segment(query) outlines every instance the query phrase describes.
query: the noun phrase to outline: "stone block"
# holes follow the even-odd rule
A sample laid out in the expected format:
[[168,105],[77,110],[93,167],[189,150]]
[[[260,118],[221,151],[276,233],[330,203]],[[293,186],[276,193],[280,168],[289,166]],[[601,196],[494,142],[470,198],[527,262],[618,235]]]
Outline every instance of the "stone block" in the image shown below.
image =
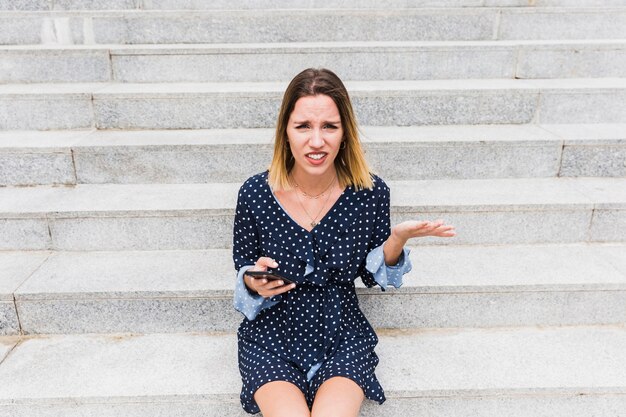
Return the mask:
[[0,250],[45,250],[51,247],[51,238],[48,226],[48,221],[44,218],[17,218],[13,216],[7,218],[0,214]]
[[142,333],[162,333],[177,332],[181,333],[223,331],[235,332],[241,320],[241,315],[232,309],[232,296],[227,297],[206,297],[198,298],[184,297],[170,298],[82,299],[30,300],[17,302],[17,307],[24,334],[67,334],[90,333],[117,333],[121,332]]
[[626,123],[626,91],[622,89],[607,90],[590,90],[573,94],[567,92],[547,91],[541,95],[540,101],[538,122],[549,124],[588,123]]
[[510,143],[502,140],[501,142],[459,143],[379,143],[366,145],[368,161],[382,177],[390,180],[492,178],[547,177],[556,176],[561,152],[561,142]]
[[12,49],[0,50],[0,55],[2,62],[0,66],[0,82],[7,83],[15,83],[80,82],[101,82],[110,81],[111,72],[108,50],[37,49],[36,48],[18,50]]
[[601,145],[593,146],[585,145],[577,146],[573,144],[564,146],[560,172],[560,176],[579,177],[626,177],[626,142],[612,145]]
[[143,0],[52,0],[53,4],[52,9],[55,10],[127,10],[138,9]]
[[196,11],[192,14],[181,12],[177,14],[158,12],[145,16],[126,14],[93,16],[93,26],[96,43],[111,44],[201,43],[300,42],[333,41],[456,40],[491,40],[497,11],[490,9],[421,9],[379,10],[370,11],[309,9],[310,10]]
[[127,332],[140,333],[234,331],[243,317],[232,308],[232,291],[235,271],[228,251],[127,251],[123,252],[96,252],[58,253],[41,267],[16,293],[18,309],[25,334],[70,333],[104,333]]
[[[0,336],[12,335],[16,335],[20,333],[20,327],[19,320],[17,316],[17,312],[15,304],[13,301],[0,301]],[[4,355],[1,355],[2,352],[0,352],[0,362]]]
[[71,153],[31,153],[21,152],[17,153],[3,152],[0,148],[0,185],[26,185],[49,184],[75,184],[76,180],[74,172],[72,157]]
[[181,213],[171,216],[147,216],[101,217],[95,218],[83,217],[50,219],[50,228],[53,239],[53,248],[57,250],[124,250],[191,249],[224,248],[232,244],[232,226],[233,218],[231,214],[214,214],[208,215],[188,213]]
[[23,10],[49,10],[50,6],[51,0],[0,0],[0,10],[12,11]]
[[597,242],[622,242],[626,241],[626,209],[595,209],[591,225],[590,241]]
[[401,295],[396,293],[392,296],[359,295],[361,308],[375,328],[412,328],[481,327],[546,326],[567,326],[585,324],[621,324],[626,322],[626,312],[622,307],[626,301],[626,290],[617,291],[595,290],[578,291],[580,290],[563,291],[543,289],[531,290],[527,292],[516,290],[487,292],[478,289],[474,292],[462,293],[428,294],[416,292]]
[[214,181],[244,181],[252,172],[263,172],[271,159],[272,149],[271,145],[249,146],[220,146],[156,147],[152,150],[127,148],[107,149],[102,148],[94,152],[84,150],[74,153],[78,180],[81,183],[194,183]]
[[0,45],[29,44],[38,44],[42,42],[42,27],[44,24],[44,19],[35,17],[20,16],[0,15],[0,25],[3,29],[0,33]]
[[294,46],[257,48],[210,48],[191,50],[161,50],[155,49],[142,50],[112,49],[112,58],[114,79],[124,82],[204,82],[237,81],[289,81],[294,75],[294,68],[324,67],[331,68],[344,80],[394,80],[484,78],[512,78],[515,58],[514,48],[482,47],[430,47],[392,43],[384,47],[375,45],[367,46]]
[[281,99],[276,98],[247,98],[243,99],[230,97],[215,96],[211,97],[183,98],[131,98],[99,97],[93,102],[96,121],[96,126],[100,129],[193,129],[274,127]]
[[[147,94],[143,95],[124,96],[109,92],[95,95],[94,108],[97,126],[102,129],[115,128],[155,128],[168,129],[191,128],[273,128],[280,103],[280,93],[249,93],[234,92],[227,95],[207,91],[203,94],[179,93],[172,92],[168,98]],[[352,97],[360,123],[366,125],[400,126],[434,124],[496,124],[527,123],[531,121],[537,105],[537,93],[532,91],[509,91],[503,90],[481,91],[454,90],[450,91],[394,90],[391,85],[390,90],[354,91]]]
[[[0,270],[0,335],[15,335],[19,334],[21,329],[14,300],[14,294],[17,290],[45,260],[50,254],[43,252],[0,252],[0,264],[2,267]],[[4,344],[0,342],[0,362],[2,361],[6,353],[3,349]]]
[[35,97],[0,95],[0,129],[5,130],[11,129],[16,130],[37,130],[90,128],[93,124],[93,116],[90,97],[37,96]]
[[567,8],[547,10],[537,9],[519,9],[503,10],[499,24],[497,39],[509,40],[536,39],[622,39],[626,37],[626,12],[623,8],[617,7],[612,10],[606,7],[598,9],[583,9],[572,11]]
[[622,43],[602,45],[586,44],[543,47],[522,47],[519,53],[516,74],[517,78],[573,78],[626,77],[626,49]]
[[513,92],[503,91],[497,94],[486,94],[478,92],[459,92],[451,93],[441,92],[423,93],[407,96],[381,96],[354,94],[352,97],[359,119],[363,124],[372,125],[393,125],[400,126],[433,124],[437,125],[452,124],[498,124],[529,123],[536,108],[536,97],[534,93],[528,92]]
[[[588,241],[588,225],[591,220],[591,212],[587,210],[531,210],[499,211],[498,209],[455,212],[446,212],[415,209],[412,213],[397,213],[392,211],[392,224],[408,220],[432,220],[443,219],[446,223],[454,225],[457,233],[456,237],[443,239],[428,237],[419,239],[419,243],[423,245],[468,244],[516,244],[539,243],[571,243]],[[614,240],[609,237],[608,241]]]
[[[306,0],[262,0],[248,1],[236,0],[232,1],[224,0],[219,0],[208,2],[201,0],[143,0],[143,8],[159,10],[180,9],[196,10],[217,9],[286,9],[295,8],[299,9],[314,8],[350,8],[355,8],[355,3],[350,0],[317,0],[313,2]],[[358,9],[367,9],[371,8],[378,9],[428,7],[473,7],[482,5],[483,0],[447,0],[443,2],[439,0],[366,0],[358,2]]]

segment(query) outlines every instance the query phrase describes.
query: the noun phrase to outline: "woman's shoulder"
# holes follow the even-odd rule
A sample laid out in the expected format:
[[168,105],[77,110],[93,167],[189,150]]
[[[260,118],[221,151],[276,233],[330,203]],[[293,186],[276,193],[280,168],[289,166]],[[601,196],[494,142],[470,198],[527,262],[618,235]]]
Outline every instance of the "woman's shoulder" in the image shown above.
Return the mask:
[[256,194],[265,187],[267,183],[268,171],[265,171],[254,175],[245,180],[241,186],[239,190],[239,194]]
[[389,195],[389,188],[385,181],[380,177],[372,173],[371,175],[373,182],[373,189],[367,189],[366,191],[376,196],[382,196]]

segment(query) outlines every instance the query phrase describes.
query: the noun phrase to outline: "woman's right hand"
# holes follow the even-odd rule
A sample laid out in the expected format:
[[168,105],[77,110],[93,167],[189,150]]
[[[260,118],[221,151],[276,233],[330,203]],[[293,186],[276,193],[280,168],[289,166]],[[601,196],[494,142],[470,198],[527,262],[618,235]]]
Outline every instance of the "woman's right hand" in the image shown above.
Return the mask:
[[[285,283],[281,280],[268,280],[264,278],[255,278],[248,275],[244,274],[244,282],[249,289],[265,298],[268,298],[288,291],[295,288],[295,284],[284,285]],[[277,268],[278,264],[272,259],[268,257],[261,257],[250,270],[263,271],[267,271],[268,268]]]

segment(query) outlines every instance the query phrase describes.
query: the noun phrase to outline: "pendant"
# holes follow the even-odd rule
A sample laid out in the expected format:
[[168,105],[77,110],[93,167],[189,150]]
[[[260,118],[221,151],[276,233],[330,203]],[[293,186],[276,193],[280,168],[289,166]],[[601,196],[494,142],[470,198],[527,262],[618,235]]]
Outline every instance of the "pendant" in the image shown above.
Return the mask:
[[314,221],[313,221],[309,224],[313,227],[315,227],[318,223]]

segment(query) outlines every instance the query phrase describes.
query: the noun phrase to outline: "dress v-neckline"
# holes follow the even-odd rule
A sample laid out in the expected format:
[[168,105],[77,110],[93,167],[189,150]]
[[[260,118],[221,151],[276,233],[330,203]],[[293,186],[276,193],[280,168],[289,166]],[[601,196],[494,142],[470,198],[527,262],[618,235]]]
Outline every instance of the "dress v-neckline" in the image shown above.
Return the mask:
[[331,207],[317,223],[316,225],[309,230],[304,227],[294,219],[290,213],[285,209],[283,205],[278,199],[271,187],[266,182],[266,185],[275,202],[286,216],[295,224],[304,231],[310,234],[314,234],[316,229],[335,211],[338,206],[340,201],[347,195],[347,191],[352,187],[348,186],[342,191],[340,195]]

